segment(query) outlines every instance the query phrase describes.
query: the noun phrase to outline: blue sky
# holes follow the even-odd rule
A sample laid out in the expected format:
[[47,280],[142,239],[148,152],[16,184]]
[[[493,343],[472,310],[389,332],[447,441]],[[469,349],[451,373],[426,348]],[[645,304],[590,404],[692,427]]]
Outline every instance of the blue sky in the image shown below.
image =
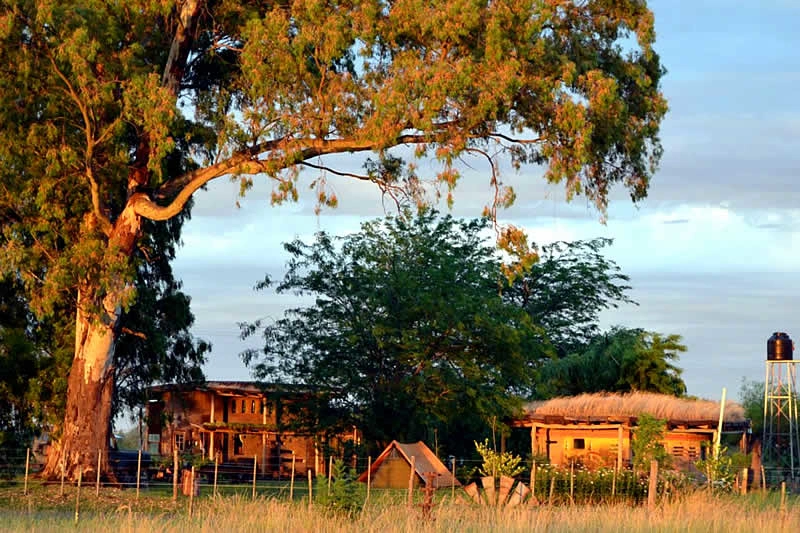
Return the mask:
[[[766,341],[773,331],[785,331],[800,340],[800,305],[796,301],[800,278],[800,191],[795,184],[800,165],[800,105],[797,100],[800,77],[800,0],[722,1],[663,0],[650,2],[656,17],[657,49],[668,72],[662,85],[671,109],[661,128],[665,154],[646,200],[633,207],[624,191],[614,191],[606,225],[582,198],[565,204],[562,188],[545,185],[534,168],[504,177],[517,188],[518,203],[500,217],[525,227],[535,243],[607,236],[616,240],[607,253],[631,278],[633,299],[640,303],[604,313],[603,326],[620,325],[682,335],[689,351],[680,360],[689,394],[718,399],[723,386],[735,397],[743,377],[763,381]],[[247,346],[238,339],[237,322],[264,317],[279,317],[285,307],[298,304],[294,297],[253,292],[252,286],[267,273],[280,278],[286,258],[280,244],[295,237],[309,238],[317,229],[339,234],[357,229],[360,220],[384,214],[378,193],[361,183],[334,182],[341,206],[315,217],[312,205],[305,202],[278,207],[269,206],[269,184],[258,185],[244,200],[237,197],[237,187],[223,180],[196,194],[192,220],[184,227],[184,245],[175,263],[176,276],[182,278],[197,319],[194,333],[212,342],[215,348],[205,369],[209,379],[250,379],[238,355]],[[453,212],[459,216],[477,216],[489,195],[487,174],[477,164],[460,183]]]

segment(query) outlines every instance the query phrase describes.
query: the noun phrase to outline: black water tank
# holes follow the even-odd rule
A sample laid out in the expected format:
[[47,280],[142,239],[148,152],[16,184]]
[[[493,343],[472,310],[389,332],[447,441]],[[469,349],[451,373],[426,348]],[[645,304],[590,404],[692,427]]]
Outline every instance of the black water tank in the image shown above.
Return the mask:
[[767,340],[767,361],[778,361],[793,360],[793,343],[788,334],[781,332],[776,332]]

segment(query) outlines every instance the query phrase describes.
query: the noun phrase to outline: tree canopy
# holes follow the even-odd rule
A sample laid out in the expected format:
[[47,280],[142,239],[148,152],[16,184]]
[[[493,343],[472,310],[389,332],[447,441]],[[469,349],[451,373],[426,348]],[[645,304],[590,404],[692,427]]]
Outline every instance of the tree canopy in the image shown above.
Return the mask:
[[643,391],[681,396],[686,393],[686,386],[681,377],[682,370],[675,365],[680,353],[687,351],[678,334],[665,335],[636,328],[632,329],[617,327],[608,332],[599,334],[580,351],[570,354],[563,358],[552,361],[542,369],[535,393],[540,397],[566,396],[589,392],[620,392]]
[[496,250],[486,242],[487,220],[462,221],[428,212],[363,223],[360,232],[336,239],[321,232],[310,245],[298,240],[284,245],[290,256],[286,274],[276,290],[311,297],[310,304],[288,310],[280,320],[244,325],[245,334],[262,333],[265,343],[263,350],[245,352],[245,359],[260,379],[319,385],[351,417],[343,422],[356,423],[368,441],[387,443],[394,439],[409,440],[428,438],[434,428],[441,439],[483,426],[491,419],[510,416],[531,384],[535,369],[548,354],[540,329],[534,327],[524,310],[500,298],[502,276]]
[[599,315],[602,310],[617,307],[621,304],[636,304],[627,296],[629,277],[623,274],[617,264],[603,255],[602,250],[613,242],[609,238],[596,238],[588,241],[563,242],[559,241],[542,246],[536,262],[515,278],[510,288],[504,290],[504,297],[525,309],[535,323],[545,330],[548,338],[561,357],[582,349],[599,334]]
[[[427,178],[448,196],[458,181],[460,159],[472,154],[490,161],[488,213],[515,199],[498,174],[499,163],[545,165],[545,179],[564,184],[568,199],[582,193],[604,211],[610,187],[620,183],[636,201],[644,197],[661,154],[658,129],[667,107],[659,86],[664,71],[654,48],[653,16],[643,0],[548,0],[454,1],[312,0],[305,1],[151,0],[4,0],[0,5],[0,202],[3,221],[0,269],[20,277],[31,309],[40,317],[52,315],[61,305],[74,309],[76,342],[58,448],[65,451],[68,475],[94,469],[91,451],[106,447],[114,384],[115,351],[123,315],[136,299],[137,253],[154,227],[144,222],[166,220],[179,215],[194,192],[214,178],[233,177],[247,190],[257,174],[273,180],[273,202],[297,199],[301,169],[312,170],[314,197],[320,205],[335,205],[338,200],[326,180],[336,178],[369,181],[394,198],[422,202]],[[414,163],[402,161],[390,148],[403,145],[442,163],[435,176],[420,175]],[[329,154],[372,152],[362,172],[334,167]],[[512,248],[522,237],[512,229],[503,238]],[[57,477],[61,468],[52,458],[44,473]]]

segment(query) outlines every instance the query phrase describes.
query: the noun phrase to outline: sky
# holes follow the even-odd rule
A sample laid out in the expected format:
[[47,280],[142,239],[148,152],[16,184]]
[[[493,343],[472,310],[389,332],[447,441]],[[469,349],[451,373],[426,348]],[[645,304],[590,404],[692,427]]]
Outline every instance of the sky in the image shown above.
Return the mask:
[[[624,190],[612,191],[607,222],[582,198],[565,203],[563,188],[545,185],[540,169],[506,170],[503,180],[515,186],[518,198],[514,207],[499,214],[500,221],[523,226],[536,244],[603,236],[615,239],[606,252],[631,279],[631,297],[639,303],[602,313],[602,327],[620,325],[682,336],[688,350],[679,361],[689,394],[718,400],[724,386],[735,399],[743,379],[764,381],[767,337],[781,330],[800,340],[800,302],[795,302],[800,286],[800,191],[794,182],[800,167],[800,104],[797,99],[800,82],[800,0],[661,0],[648,3],[655,14],[657,38],[655,48],[668,71],[662,86],[671,108],[661,127],[664,155],[646,199],[633,206]],[[296,297],[252,289],[267,274],[279,280],[288,257],[280,244],[298,237],[307,240],[319,229],[339,236],[357,230],[360,222],[392,211],[370,185],[330,178],[341,204],[316,216],[310,195],[296,204],[270,207],[268,183],[260,183],[244,198],[238,197],[238,186],[223,179],[196,193],[192,219],[184,227],[183,242],[174,265],[176,277],[182,279],[196,317],[193,333],[214,345],[204,372],[210,380],[246,380],[252,377],[238,355],[246,348],[259,346],[256,340],[240,341],[237,323],[263,318],[280,318],[284,309],[301,303]],[[453,215],[478,216],[489,197],[488,175],[477,162],[466,170],[456,193]]]

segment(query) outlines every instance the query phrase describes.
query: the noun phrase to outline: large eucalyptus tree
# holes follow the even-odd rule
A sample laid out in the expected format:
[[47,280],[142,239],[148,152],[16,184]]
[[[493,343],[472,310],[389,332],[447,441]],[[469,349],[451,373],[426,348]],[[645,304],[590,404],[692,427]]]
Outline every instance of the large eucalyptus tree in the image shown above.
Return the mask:
[[[275,203],[297,198],[300,169],[328,170],[321,175],[369,181],[388,193],[421,200],[422,180],[409,165],[393,157],[391,147],[408,145],[442,163],[435,180],[449,194],[458,179],[457,162],[468,152],[486,157],[494,170],[487,178],[489,211],[514,201],[495,169],[502,158],[516,165],[545,164],[547,181],[564,183],[568,197],[583,193],[604,210],[610,186],[620,182],[636,201],[644,197],[661,152],[658,131],[667,106],[658,86],[663,72],[654,48],[654,18],[643,0],[394,0],[127,0],[1,0],[0,19],[0,207],[13,215],[2,229],[4,237],[0,265],[22,277],[34,311],[45,316],[67,292],[75,294],[75,351],[60,439],[46,472],[56,474],[59,453],[67,449],[67,473],[94,464],[89,451],[106,447],[116,342],[120,334],[120,317],[135,298],[135,252],[147,236],[146,220],[165,221],[179,214],[190,197],[208,181],[226,176],[241,179],[245,190],[257,174],[273,181]],[[376,153],[363,173],[331,167],[330,153]],[[337,203],[322,177],[314,182],[316,201],[329,205]],[[516,233],[508,230],[504,242],[513,247]]]

